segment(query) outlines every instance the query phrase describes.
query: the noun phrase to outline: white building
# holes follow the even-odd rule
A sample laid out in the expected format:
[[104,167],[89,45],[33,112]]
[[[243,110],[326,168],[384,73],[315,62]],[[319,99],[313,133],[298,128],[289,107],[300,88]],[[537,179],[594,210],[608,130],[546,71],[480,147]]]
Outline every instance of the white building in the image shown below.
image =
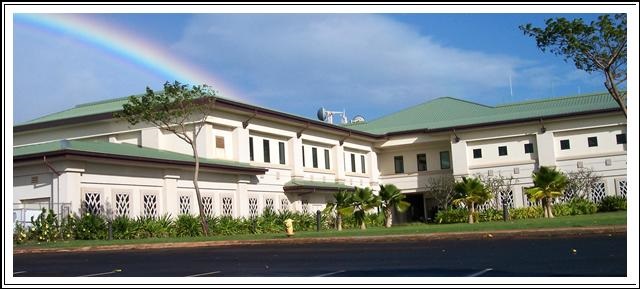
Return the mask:
[[[199,184],[202,193],[205,214],[244,217],[260,214],[265,207],[312,212],[322,208],[336,190],[370,186],[376,191],[379,184],[394,184],[409,196],[413,209],[407,218],[418,219],[428,217],[433,203],[426,188],[427,179],[444,173],[458,177],[477,174],[497,174],[513,176],[519,181],[512,191],[503,197],[511,206],[527,206],[522,187],[531,186],[531,173],[539,166],[555,166],[565,171],[589,166],[604,178],[590,196],[596,200],[605,195],[626,195],[626,120],[609,94],[595,94],[510,104],[493,107],[452,98],[439,98],[369,122],[344,125],[334,125],[219,97],[197,142],[202,163]],[[127,98],[85,104],[14,126],[14,184],[13,199],[16,207],[34,203],[52,203],[55,210],[77,212],[83,205],[90,209],[103,209],[128,216],[199,213],[192,182],[193,159],[190,147],[175,136],[156,127],[142,124],[131,127],[124,121],[113,117]]]

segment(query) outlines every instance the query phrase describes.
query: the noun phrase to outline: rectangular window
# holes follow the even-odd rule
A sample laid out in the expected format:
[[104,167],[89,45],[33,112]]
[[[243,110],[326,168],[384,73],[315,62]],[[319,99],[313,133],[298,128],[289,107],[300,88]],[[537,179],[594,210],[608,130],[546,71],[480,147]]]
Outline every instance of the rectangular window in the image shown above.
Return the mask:
[[329,170],[330,168],[330,156],[329,156],[330,154],[328,149],[325,149],[324,152],[325,165],[325,169]]
[[482,158],[482,150],[480,149],[473,149],[473,155],[474,159]]
[[450,155],[449,151],[443,151],[441,152],[440,153],[440,165],[441,169],[450,169]]
[[313,168],[318,168],[318,161],[317,148],[313,147],[312,150],[312,164]]
[[626,137],[626,133],[621,133],[623,134],[617,134],[616,137],[616,143],[619,144],[626,144],[627,142]]
[[499,156],[506,156],[507,154],[507,147],[505,146],[499,146],[498,149]]
[[566,150],[570,149],[570,142],[567,138],[566,140],[562,140],[560,141],[561,149],[562,150]]
[[253,141],[253,137],[250,137],[249,140],[250,161],[254,161],[254,150]]
[[224,137],[222,136],[216,136],[215,139],[215,144],[217,149],[224,149],[225,147]]
[[417,154],[417,170],[420,171],[426,171],[427,169],[426,154]]
[[355,156],[356,155],[352,153],[350,154],[351,164],[351,171],[355,173],[356,171]]
[[306,147],[302,146],[302,157],[303,167],[307,166],[306,165],[305,156],[305,148]]
[[265,164],[270,162],[270,147],[269,140],[265,139],[263,139],[263,154]]
[[525,154],[529,154],[534,152],[533,145],[532,143],[526,143],[528,144],[524,144],[524,148]]
[[280,164],[285,164],[285,146],[284,142],[279,142],[279,160]]
[[366,173],[366,172],[365,156],[361,155],[361,171],[363,174]]
[[596,147],[598,146],[598,142],[597,137],[588,137],[588,146],[591,147]]
[[395,173],[404,173],[403,156],[396,156],[394,157]]

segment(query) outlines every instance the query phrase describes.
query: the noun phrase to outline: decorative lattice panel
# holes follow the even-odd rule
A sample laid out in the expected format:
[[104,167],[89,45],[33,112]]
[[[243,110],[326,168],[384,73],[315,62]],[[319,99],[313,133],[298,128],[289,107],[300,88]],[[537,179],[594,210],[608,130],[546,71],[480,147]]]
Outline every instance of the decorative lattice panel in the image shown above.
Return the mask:
[[86,211],[87,212],[91,214],[99,214],[101,211],[101,197],[100,193],[91,192],[87,192],[84,196],[84,204],[83,204]]
[[213,217],[214,215],[214,206],[213,197],[209,196],[203,196],[202,199],[204,215],[208,217]]
[[143,216],[146,217],[156,217],[158,212],[157,197],[156,195],[143,195]]
[[116,216],[128,216],[130,213],[130,207],[131,207],[129,194],[116,193],[115,198],[115,212]]
[[302,213],[307,214],[309,211],[309,204],[308,200],[302,200]]
[[249,198],[249,213],[250,217],[256,217],[258,214],[258,199],[254,197],[250,197],[252,198]]
[[627,181],[625,180],[619,180],[618,182],[617,180],[618,194],[618,195],[623,197],[626,198],[627,196]]
[[280,209],[282,211],[288,211],[289,209],[289,203],[288,199],[284,198],[282,200],[281,198]]
[[590,197],[593,202],[598,203],[606,196],[606,186],[604,182],[598,182],[600,183],[595,183],[591,189],[590,193]]
[[500,192],[501,205],[502,205],[506,204],[508,208],[513,208],[514,206],[514,198],[513,193],[512,191],[508,191],[506,192]]
[[223,197],[222,200],[222,215],[225,216],[232,216],[233,214],[233,201],[231,197]]
[[191,203],[190,202],[190,196],[180,196],[179,199],[179,204],[180,214],[190,214]]
[[274,211],[274,199],[270,198],[266,198],[265,201],[265,205],[264,203],[265,210]]

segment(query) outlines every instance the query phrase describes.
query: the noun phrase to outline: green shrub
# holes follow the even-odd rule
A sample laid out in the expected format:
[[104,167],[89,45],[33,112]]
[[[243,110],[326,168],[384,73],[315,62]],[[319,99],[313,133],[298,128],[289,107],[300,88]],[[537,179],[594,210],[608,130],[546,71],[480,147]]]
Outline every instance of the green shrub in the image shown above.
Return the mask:
[[626,210],[627,206],[626,198],[619,196],[607,196],[602,199],[598,205],[598,211],[605,212],[615,211],[622,210]]
[[30,231],[29,237],[39,242],[50,242],[61,238],[60,232],[60,228],[57,215],[51,210],[47,210],[42,207],[42,211],[34,221],[34,217],[31,217],[32,228],[31,226]]
[[105,219],[100,215],[85,213],[78,221],[76,227],[75,234],[75,238],[85,240],[107,239],[108,233],[107,223]]
[[512,208],[511,208],[509,212],[510,218],[511,220],[523,219],[540,218],[544,216],[544,212],[542,207],[540,206],[530,206],[532,207]]
[[194,237],[202,235],[202,226],[199,217],[196,217],[189,214],[183,214],[179,216],[175,222],[175,235],[178,237]]
[[[436,214],[436,222],[441,224],[460,223],[464,223],[468,222],[468,216],[469,214],[467,209],[462,208],[453,209],[441,210]],[[479,213],[475,211],[474,220],[479,220]]]

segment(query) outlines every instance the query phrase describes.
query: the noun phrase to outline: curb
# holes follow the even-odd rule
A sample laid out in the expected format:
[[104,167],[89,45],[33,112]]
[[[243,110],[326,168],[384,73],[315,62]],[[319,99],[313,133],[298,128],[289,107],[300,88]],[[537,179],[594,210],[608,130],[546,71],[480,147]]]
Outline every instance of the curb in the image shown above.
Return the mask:
[[425,240],[442,240],[453,239],[457,240],[478,239],[505,239],[510,238],[514,239],[556,237],[563,236],[590,236],[602,234],[619,234],[627,232],[627,225],[617,225],[615,226],[583,227],[553,228],[547,229],[502,230],[494,231],[462,232],[432,233],[397,235],[369,236],[341,237],[319,237],[276,239],[211,241],[167,243],[85,246],[72,248],[36,248],[14,249],[13,254],[59,253],[69,252],[123,251],[128,250],[141,250],[164,249],[233,246],[271,244],[296,244],[362,242],[386,242],[396,240],[410,240],[414,241]]

